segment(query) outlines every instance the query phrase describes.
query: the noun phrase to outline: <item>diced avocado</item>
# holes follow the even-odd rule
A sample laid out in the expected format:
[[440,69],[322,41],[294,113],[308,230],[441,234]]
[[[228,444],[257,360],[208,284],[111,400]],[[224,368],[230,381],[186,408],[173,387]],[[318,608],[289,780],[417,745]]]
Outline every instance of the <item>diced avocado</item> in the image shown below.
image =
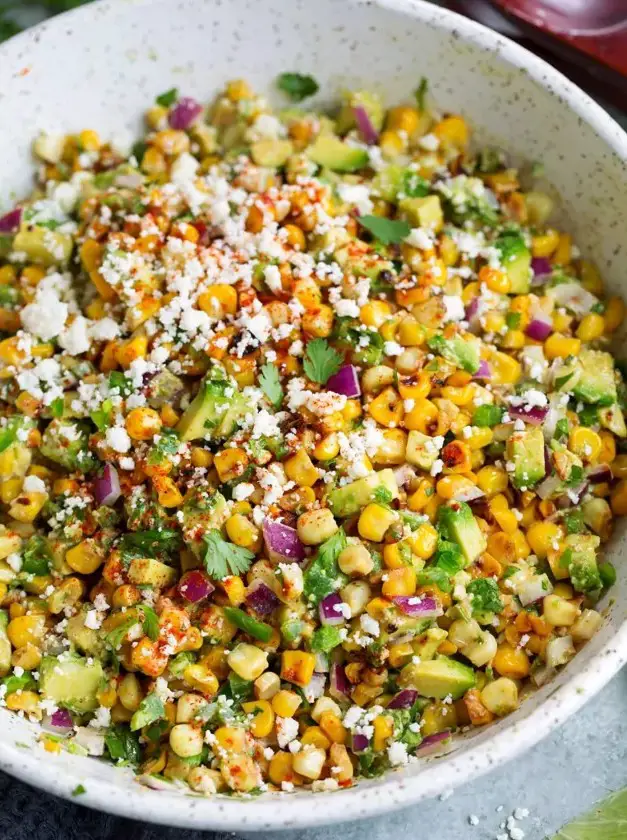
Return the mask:
[[382,271],[393,271],[393,263],[372,250],[364,243],[359,242],[349,242],[336,250],[334,256],[339,265],[346,270],[359,277],[367,277],[373,280],[377,280]]
[[149,585],[159,588],[164,588],[173,584],[176,578],[176,571],[172,568],[161,562],[153,558],[135,558],[131,560],[128,572],[129,579],[132,583],[142,585]]
[[435,445],[432,438],[418,431],[412,430],[408,435],[406,451],[406,459],[408,463],[415,465],[428,472],[438,458],[438,449]]
[[494,244],[496,248],[500,253],[501,263],[507,274],[510,281],[510,294],[524,294],[529,293],[531,277],[531,253],[520,234],[514,231],[505,231],[498,236]]
[[293,145],[290,140],[270,139],[256,141],[251,146],[251,156],[253,160],[257,165],[270,168],[277,168],[284,165],[288,158],[293,152]]
[[433,660],[420,662],[415,664],[411,663],[404,667],[401,674],[404,686],[413,686],[421,696],[437,699],[444,699],[450,695],[454,700],[458,699],[467,691],[475,686],[476,681],[475,672],[471,667],[447,657],[440,657]]
[[352,172],[365,167],[369,160],[367,150],[356,146],[350,146],[332,135],[319,135],[315,141],[307,150],[307,156],[317,164],[333,171],[346,172]]
[[469,505],[464,502],[453,501],[448,505],[440,506],[438,513],[438,528],[442,536],[446,539],[452,540],[458,544],[468,564],[472,564],[485,549],[487,544],[486,536],[482,533]]
[[204,534],[214,529],[220,529],[229,515],[226,500],[223,495],[218,492],[211,493],[198,489],[188,495],[182,508],[183,518],[183,536],[187,546],[199,556],[203,556],[206,550],[206,544],[202,539]]
[[67,636],[70,641],[78,651],[87,655],[99,657],[104,653],[105,649],[104,644],[96,630],[85,625],[86,614],[90,611],[90,606],[86,606],[75,615],[68,619],[66,629]]
[[50,422],[43,435],[40,453],[45,457],[72,471],[77,470],[88,472],[96,466],[97,461],[89,450],[89,432],[83,424],[62,419],[55,419]]
[[401,199],[398,206],[401,214],[409,223],[416,227],[423,227],[431,230],[437,232],[441,229],[444,221],[443,212],[439,196],[435,195],[425,195],[427,196],[406,198]]
[[600,536],[605,537],[610,535],[612,523],[612,512],[610,506],[606,500],[602,498],[591,498],[583,503],[582,508],[582,512],[583,520],[590,529]]
[[378,171],[372,182],[372,194],[380,197],[387,201],[395,202],[399,199],[422,197],[428,195],[430,189],[429,184],[418,172],[411,168],[395,164],[391,164]]
[[213,367],[203,381],[196,396],[179,421],[177,428],[181,441],[186,442],[198,439],[219,439],[227,437],[234,431],[238,422],[251,408],[236,386],[219,367]]
[[431,627],[422,635],[412,640],[411,644],[415,655],[422,661],[433,659],[439,646],[447,637],[447,631],[437,627]]
[[376,131],[380,131],[383,125],[384,115],[385,111],[380,97],[376,94],[370,91],[353,91],[346,94],[345,101],[336,120],[336,130],[338,134],[345,134],[353,128],[354,128],[356,123],[355,118],[354,108],[359,107],[363,108],[367,115],[370,122]]
[[627,428],[622,410],[617,403],[608,407],[599,409],[599,419],[601,427],[609,429],[614,434],[619,437],[627,437]]
[[55,266],[63,266],[67,264],[71,256],[73,247],[73,240],[71,235],[43,227],[29,225],[29,226],[20,230],[16,235],[13,242],[13,252],[25,254],[28,262],[40,264],[46,267]]
[[544,446],[544,437],[541,428],[536,428],[512,433],[507,442],[506,447],[507,457],[514,465],[514,471],[509,474],[512,484],[518,489],[528,488],[537,484],[546,474]]
[[594,535],[584,534],[570,534],[565,541],[566,548],[560,559],[560,565],[567,565],[572,585],[577,592],[592,593],[602,588],[596,557],[596,552],[600,544],[600,538]]
[[163,407],[165,405],[174,403],[184,390],[184,385],[181,379],[164,367],[149,383],[148,388],[147,401],[149,406],[156,409]]
[[581,376],[573,389],[573,395],[584,402],[598,404],[602,406],[610,406],[617,402],[617,394],[613,360],[610,354],[603,351],[585,349],[578,355],[578,360],[581,367]]
[[376,492],[382,488],[391,494],[391,500],[398,498],[399,493],[394,471],[390,469],[385,469],[378,472],[374,472],[365,477],[333,490],[328,497],[328,503],[333,515],[342,518],[350,516],[358,512],[369,503],[375,499]]
[[447,339],[442,335],[434,335],[428,342],[429,348],[468,373],[474,373],[478,371],[481,363],[480,351],[481,343],[479,339],[471,335],[457,335]]
[[396,610],[389,627],[380,633],[379,641],[384,644],[388,644],[400,639],[406,640],[408,636],[420,637],[433,623],[433,619],[427,618],[416,618],[402,614],[400,610]]
[[58,706],[67,708],[78,713],[92,711],[98,707],[99,703],[96,696],[104,676],[101,663],[96,659],[88,660],[82,657],[63,654],[61,660],[53,656],[44,656],[39,667],[40,678],[39,687],[43,696],[55,702]]

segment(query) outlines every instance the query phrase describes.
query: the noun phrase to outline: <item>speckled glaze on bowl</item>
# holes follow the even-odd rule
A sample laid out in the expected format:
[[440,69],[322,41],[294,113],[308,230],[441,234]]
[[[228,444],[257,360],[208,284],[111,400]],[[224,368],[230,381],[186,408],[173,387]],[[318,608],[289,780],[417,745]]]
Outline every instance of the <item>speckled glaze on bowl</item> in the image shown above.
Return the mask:
[[[0,202],[25,194],[30,190],[30,140],[40,129],[74,131],[90,126],[105,136],[138,131],[141,114],[157,93],[174,86],[207,101],[228,78],[245,77],[259,90],[270,91],[276,74],[287,69],[314,73],[321,85],[321,100],[331,101],[341,88],[359,84],[384,91],[390,101],[408,96],[422,75],[429,76],[436,101],[446,110],[463,112],[481,134],[525,159],[542,161],[562,200],[563,210],[580,245],[601,267],[609,289],[627,291],[623,267],[627,260],[627,137],[605,112],[548,65],[509,41],[465,19],[421,2],[390,0],[104,0],[40,25],[0,48]],[[46,753],[35,743],[38,728],[0,709],[0,767],[27,782],[66,798],[79,783],[86,787],[80,803],[137,819],[184,826],[249,832],[311,826],[372,816],[444,792],[510,759],[539,740],[600,689],[627,659],[627,574],[620,561],[625,545],[625,528],[619,528],[609,551],[619,569],[619,582],[612,593],[615,602],[604,627],[555,680],[527,699],[516,713],[469,739],[460,739],[446,757],[424,761],[346,791],[270,795],[244,801],[222,797],[206,798],[145,789],[127,772],[92,759]]]

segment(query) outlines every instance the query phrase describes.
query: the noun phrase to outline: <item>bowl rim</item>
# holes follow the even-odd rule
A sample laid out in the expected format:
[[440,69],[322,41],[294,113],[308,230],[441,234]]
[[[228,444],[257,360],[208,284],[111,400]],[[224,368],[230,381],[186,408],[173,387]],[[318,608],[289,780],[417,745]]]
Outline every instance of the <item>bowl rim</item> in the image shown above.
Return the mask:
[[[510,760],[539,742],[597,693],[627,661],[627,619],[590,660],[545,699],[516,722],[458,755],[453,753],[444,760],[429,763],[429,772],[412,777],[389,772],[377,782],[334,793],[307,793],[247,800],[175,796],[153,791],[132,782],[126,786],[67,770],[61,774],[54,763],[47,763],[36,750],[25,750],[6,740],[0,742],[0,769],[37,788],[90,808],[133,819],[180,827],[246,832],[313,827],[376,816],[439,794],[451,789],[451,777],[467,776],[470,767],[473,779]],[[562,99],[620,159],[627,161],[627,135],[605,110],[551,65],[506,37],[452,11],[421,0],[335,0],[353,6],[374,5],[421,21],[496,55],[512,67],[525,71],[533,81]],[[147,4],[150,0],[102,0],[44,21],[7,41],[11,49],[35,44],[43,37],[54,37],[54,32],[71,22],[79,25],[95,14],[100,16],[137,5]],[[87,787],[78,800],[71,795],[78,784]],[[7,51],[6,44],[0,46],[0,56]],[[303,808],[305,795],[310,807]]]

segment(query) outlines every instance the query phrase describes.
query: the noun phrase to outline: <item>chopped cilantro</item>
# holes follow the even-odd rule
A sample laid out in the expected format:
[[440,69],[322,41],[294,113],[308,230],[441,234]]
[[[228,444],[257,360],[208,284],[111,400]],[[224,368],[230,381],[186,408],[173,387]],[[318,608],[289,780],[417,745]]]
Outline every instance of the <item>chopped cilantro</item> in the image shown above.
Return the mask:
[[519,329],[521,321],[521,313],[517,312],[508,312],[505,317],[506,325],[510,330],[515,330]]
[[303,365],[304,371],[311,381],[321,384],[326,384],[329,378],[338,371],[342,364],[343,358],[336,350],[331,347],[326,339],[320,338],[316,338],[307,343]]
[[319,627],[313,634],[311,641],[311,648],[313,652],[328,653],[340,644],[342,640],[339,628],[332,625],[327,625]]
[[247,549],[224,540],[219,530],[213,529],[204,535],[203,539],[207,546],[204,559],[204,564],[208,574],[215,579],[222,580],[231,575],[239,575],[246,572],[255,558],[255,554]]
[[474,412],[472,418],[472,425],[479,427],[492,427],[500,423],[504,414],[504,408],[493,404],[485,404],[477,407]]
[[105,738],[105,745],[110,758],[118,764],[133,765],[138,764],[141,758],[141,750],[137,736],[133,734],[127,726],[120,724],[116,724],[108,729]]
[[319,90],[319,86],[315,79],[311,76],[298,73],[288,72],[284,72],[277,77],[277,87],[290,98],[293,102],[299,102],[315,94]]
[[392,502],[393,498],[393,494],[387,487],[380,485],[375,490],[373,494],[373,501],[383,506],[388,506]]
[[377,239],[384,244],[395,244],[400,243],[403,239],[409,235],[411,229],[409,224],[405,221],[401,220],[391,220],[383,217],[371,215],[367,215],[359,217],[359,223],[365,228]]
[[144,633],[153,641],[157,640],[159,633],[159,620],[157,615],[153,608],[142,603],[139,608],[143,614],[142,627]]
[[156,103],[161,106],[167,108],[171,107],[178,99],[179,93],[177,88],[172,88],[167,91],[161,94],[156,97]]
[[426,102],[426,98],[428,91],[428,79],[423,76],[420,80],[419,84],[414,94],[416,100],[417,106],[419,111],[423,112],[425,110]]
[[338,569],[337,558],[347,545],[346,535],[342,527],[336,533],[319,546],[316,556],[304,574],[304,597],[316,605],[325,597],[338,589],[345,579]]
[[500,595],[497,582],[491,578],[478,578],[473,580],[467,585],[466,590],[468,594],[472,596],[471,600],[473,613],[493,612],[498,613],[503,609],[503,604]]
[[72,791],[72,796],[78,796],[82,794],[86,793],[86,789],[82,784],[78,784]]
[[283,392],[279,372],[276,366],[270,363],[267,363],[262,366],[259,381],[259,385],[269,401],[273,404],[275,408],[279,408],[283,400]]
[[575,534],[582,533],[585,529],[585,525],[582,510],[574,509],[563,514],[563,521],[566,528],[567,534]]
[[569,432],[569,421],[565,418],[561,418],[563,419],[558,420],[556,424],[555,433],[554,437],[558,440],[568,436]]

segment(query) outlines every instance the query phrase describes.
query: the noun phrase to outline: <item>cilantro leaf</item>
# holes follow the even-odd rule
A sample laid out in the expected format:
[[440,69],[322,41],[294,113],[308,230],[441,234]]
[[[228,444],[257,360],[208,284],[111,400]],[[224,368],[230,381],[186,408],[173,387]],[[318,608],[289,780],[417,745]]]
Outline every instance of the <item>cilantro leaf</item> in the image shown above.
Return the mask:
[[304,581],[303,592],[305,597],[316,605],[325,597],[338,589],[345,579],[339,570],[337,562],[339,555],[347,545],[346,535],[343,528],[339,530],[319,546],[316,556],[304,574]]
[[157,615],[153,608],[141,603],[140,608],[143,614],[142,627],[144,633],[153,641],[157,640],[159,633],[159,620]]
[[172,88],[156,97],[156,103],[161,106],[168,108],[174,104],[178,99],[179,93],[177,88]]
[[72,796],[77,796],[86,793],[86,789],[82,784],[78,784],[72,791]]
[[425,110],[427,91],[428,93],[428,79],[423,76],[420,80],[418,87],[414,93],[418,109],[421,111]]
[[360,216],[358,222],[365,228],[377,239],[385,245],[400,243],[403,239],[409,235],[411,228],[409,224],[405,221],[399,220],[391,220],[383,217],[372,215]]
[[321,384],[326,384],[329,378],[339,370],[343,361],[343,357],[334,349],[330,347],[326,339],[321,338],[317,338],[308,342],[305,353],[305,358],[303,363],[303,367],[306,374],[311,381]]
[[627,831],[627,788],[615,793],[596,805],[594,809],[564,826],[551,840],[617,840],[625,835]]
[[569,421],[565,418],[561,418],[563,419],[558,420],[556,425],[554,439],[560,440],[565,437],[569,435]]
[[340,644],[342,640],[339,628],[332,625],[325,625],[314,631],[311,640],[311,648],[313,652],[328,653]]
[[315,79],[311,76],[297,73],[286,72],[279,75],[277,79],[277,87],[289,97],[293,102],[299,102],[313,95],[319,90],[319,86]]
[[563,521],[566,528],[567,534],[577,534],[585,531],[585,525],[583,515],[583,511],[579,509],[574,509],[563,514]]
[[477,578],[469,583],[465,590],[472,596],[471,600],[473,613],[484,612],[493,612],[498,613],[503,609],[503,605],[497,584],[495,580],[491,578]]
[[105,745],[111,759],[119,764],[129,764],[134,765],[138,764],[141,759],[141,748],[139,744],[138,736],[130,732],[128,727],[120,723],[109,728],[105,736]]
[[265,363],[261,369],[261,374],[259,378],[259,385],[270,402],[278,409],[283,401],[283,390],[281,384],[279,372],[276,366],[270,363]]
[[383,506],[389,506],[393,499],[393,494],[388,488],[381,485],[374,490],[373,497],[373,501]]
[[180,535],[178,531],[164,528],[159,530],[155,529],[151,530],[129,532],[123,535],[118,546],[122,552],[143,552],[146,557],[150,556],[156,552],[167,552],[172,551],[179,547],[180,543]]
[[231,575],[238,575],[247,572],[256,555],[247,549],[224,540],[219,530],[213,529],[204,535],[203,539],[207,546],[204,561],[205,568],[208,574],[215,579],[222,580]]

